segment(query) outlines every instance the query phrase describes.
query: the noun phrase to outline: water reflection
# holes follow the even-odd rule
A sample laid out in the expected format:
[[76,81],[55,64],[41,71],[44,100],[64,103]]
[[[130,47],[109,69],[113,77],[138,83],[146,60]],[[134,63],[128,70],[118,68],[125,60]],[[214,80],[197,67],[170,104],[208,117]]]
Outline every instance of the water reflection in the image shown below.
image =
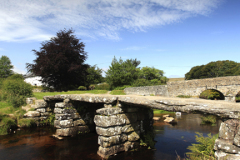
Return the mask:
[[[36,160],[49,159],[63,160],[68,159],[75,160],[73,159],[84,160],[99,160],[101,159],[97,154],[98,147],[97,140],[98,137],[96,133],[91,133],[86,135],[82,135],[74,138],[68,138],[64,140],[60,141],[55,139],[50,136],[55,133],[55,129],[48,127],[44,127],[42,128],[38,128],[16,131],[16,133],[4,136],[0,136],[0,159],[2,160],[9,159],[7,160],[20,159],[32,159]],[[214,134],[218,133],[218,130],[221,122],[219,119],[216,126],[206,125],[201,125],[201,119],[199,114],[182,114],[180,118],[177,119],[177,125],[171,125],[164,122],[163,123],[163,119],[154,123],[154,129],[156,133],[155,139],[157,142],[155,146],[157,150],[149,150],[145,148],[141,148],[139,151],[133,152],[123,152],[116,155],[111,159],[118,160],[123,160],[121,159],[130,160],[134,159],[143,160],[176,160],[177,155],[181,156],[181,159],[185,157],[185,153],[189,151],[186,149],[191,143],[195,143],[195,132],[200,132],[206,135],[210,132]],[[154,115],[157,116],[163,116],[161,115]]]

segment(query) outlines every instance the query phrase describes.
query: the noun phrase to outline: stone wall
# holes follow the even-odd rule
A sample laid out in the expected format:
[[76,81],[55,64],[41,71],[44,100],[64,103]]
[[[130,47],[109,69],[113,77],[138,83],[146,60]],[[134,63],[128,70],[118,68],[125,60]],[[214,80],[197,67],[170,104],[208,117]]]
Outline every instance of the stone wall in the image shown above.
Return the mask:
[[221,123],[221,125],[219,129],[219,135],[218,139],[216,139],[214,147],[215,152],[215,156],[217,160],[239,160],[240,158],[240,124],[239,120],[233,119],[232,119]]
[[125,88],[124,91],[127,95],[144,95],[148,96],[152,94],[154,95],[161,96],[168,96],[168,92],[167,85],[160,85],[156,86],[149,86],[137,87]]
[[120,104],[116,107],[111,107],[111,105],[105,105],[105,108],[101,108],[96,111],[98,115],[95,116],[94,121],[96,125],[96,131],[99,136],[98,139],[99,148],[98,153],[101,157],[106,158],[119,152],[132,150],[139,147],[140,143],[140,138],[148,131],[152,131],[153,119],[153,113],[152,109],[137,107],[132,106],[125,104]]

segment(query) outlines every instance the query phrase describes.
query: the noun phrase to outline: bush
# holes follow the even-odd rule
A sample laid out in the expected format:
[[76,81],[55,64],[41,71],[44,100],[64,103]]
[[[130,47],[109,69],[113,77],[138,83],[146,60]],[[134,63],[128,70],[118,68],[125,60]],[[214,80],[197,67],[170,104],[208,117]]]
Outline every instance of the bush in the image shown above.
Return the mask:
[[5,100],[10,103],[15,107],[19,107],[21,105],[25,104],[25,98],[30,97],[33,95],[32,92],[32,86],[29,84],[25,82],[21,79],[11,79],[12,77],[11,75],[11,77],[4,80],[2,87],[1,96],[3,100]]
[[89,88],[91,90],[95,89],[95,85],[90,85]]
[[201,117],[202,121],[201,124],[211,124],[213,126],[217,125],[216,124],[216,117],[213,115],[209,115],[207,116],[203,116]]
[[189,95],[179,95],[176,97],[183,98],[191,98],[191,96]]
[[223,100],[224,99],[224,95],[222,94],[218,91],[213,89],[208,89],[210,90],[206,90],[201,93],[199,97],[200,98],[204,99],[208,99],[215,100],[213,99]]
[[109,84],[107,83],[103,83],[95,85],[95,90],[110,90],[111,89]]
[[188,146],[190,147],[186,148],[192,151],[187,153],[186,154],[190,160],[202,160],[204,159],[209,160],[215,160],[214,151],[214,149],[213,151],[215,141],[218,137],[218,134],[211,136],[211,133],[208,134],[208,137],[204,137],[202,133],[200,133],[196,132],[197,135],[195,136],[196,138],[196,142],[198,142],[198,144],[192,144],[192,146]]
[[36,121],[33,119],[21,119],[18,121],[18,125],[21,127],[31,127],[36,126]]
[[16,127],[17,126],[15,120],[11,118],[6,116],[0,115],[0,135],[4,135],[8,134],[9,129],[13,127]]
[[149,86],[150,85],[150,81],[149,81],[145,79],[138,79],[134,81],[132,85],[134,87],[145,86]]
[[88,89],[84,86],[80,86],[79,85],[78,90],[85,90]]

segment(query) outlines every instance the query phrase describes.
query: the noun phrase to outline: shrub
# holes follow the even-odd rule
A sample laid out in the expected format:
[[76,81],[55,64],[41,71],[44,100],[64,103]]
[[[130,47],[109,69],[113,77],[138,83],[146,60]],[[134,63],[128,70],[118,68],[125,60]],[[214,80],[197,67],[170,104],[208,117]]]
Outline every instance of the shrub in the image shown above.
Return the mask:
[[88,89],[84,86],[80,86],[79,85],[78,90],[85,90]]
[[32,86],[29,84],[25,82],[21,79],[11,79],[12,77],[11,75],[11,77],[4,80],[2,87],[2,99],[5,100],[10,103],[15,107],[19,107],[21,105],[25,104],[25,98],[27,97],[31,97],[32,95]]
[[95,90],[110,90],[111,89],[109,84],[107,83],[103,83],[95,85]]
[[9,129],[13,127],[16,127],[17,126],[15,120],[11,118],[6,116],[0,115],[0,135],[4,135],[8,134]]
[[198,142],[198,144],[192,144],[192,146],[190,146],[186,149],[189,149],[191,152],[186,153],[189,159],[194,160],[205,160],[203,159],[210,160],[215,160],[214,153],[214,149],[213,151],[215,141],[218,137],[218,134],[211,136],[211,133],[208,134],[208,137],[204,137],[202,133],[196,132],[197,135],[195,136],[196,138],[196,142]]
[[191,96],[189,95],[179,95],[176,97],[183,98],[191,98]]
[[201,93],[199,97],[199,98],[206,99],[212,99],[210,100],[219,99],[224,99],[223,93],[222,95],[219,91],[212,89],[208,89],[210,90],[206,90]]
[[212,124],[212,126],[216,125],[216,117],[213,115],[209,115],[207,116],[203,116],[201,117],[202,121],[201,124]]
[[95,85],[90,85],[89,88],[91,90],[95,89]]
[[21,119],[18,121],[18,125],[21,127],[31,127],[36,126],[36,121],[33,119]]
[[138,79],[134,81],[132,85],[134,87],[145,86],[149,86],[150,85],[150,81],[149,81],[145,79]]

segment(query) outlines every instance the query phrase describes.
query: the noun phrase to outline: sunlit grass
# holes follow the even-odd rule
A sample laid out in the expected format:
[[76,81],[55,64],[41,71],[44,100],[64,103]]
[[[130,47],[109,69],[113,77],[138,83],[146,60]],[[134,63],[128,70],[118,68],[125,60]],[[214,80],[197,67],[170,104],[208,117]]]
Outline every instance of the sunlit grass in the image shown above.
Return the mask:
[[88,94],[86,93],[93,94],[105,94],[109,91],[105,90],[89,90],[85,91],[75,91],[59,92],[36,92],[34,93],[34,97],[36,97],[38,99],[43,99],[44,96],[51,96],[65,94]]
[[109,93],[112,95],[126,95],[124,92],[124,90],[113,90]]
[[173,112],[163,110],[153,109],[153,113],[156,114],[169,113],[175,113]]

